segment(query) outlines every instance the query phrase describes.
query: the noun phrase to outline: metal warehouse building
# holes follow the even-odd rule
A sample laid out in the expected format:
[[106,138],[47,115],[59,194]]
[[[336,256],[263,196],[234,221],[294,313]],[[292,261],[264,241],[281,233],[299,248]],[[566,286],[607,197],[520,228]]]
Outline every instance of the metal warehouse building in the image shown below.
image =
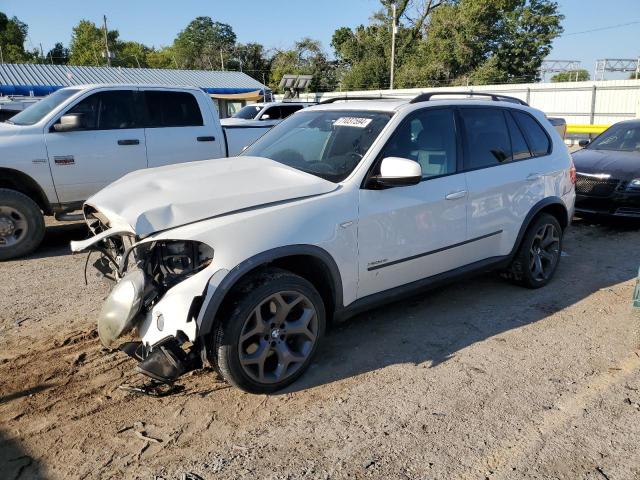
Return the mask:
[[179,70],[167,69],[74,66],[37,64],[0,64],[0,96],[18,96],[41,97],[63,87],[86,84],[146,84],[174,86],[195,86],[208,93],[215,102],[222,118],[229,116],[250,101],[256,101],[271,95],[271,89],[242,72],[230,71]]

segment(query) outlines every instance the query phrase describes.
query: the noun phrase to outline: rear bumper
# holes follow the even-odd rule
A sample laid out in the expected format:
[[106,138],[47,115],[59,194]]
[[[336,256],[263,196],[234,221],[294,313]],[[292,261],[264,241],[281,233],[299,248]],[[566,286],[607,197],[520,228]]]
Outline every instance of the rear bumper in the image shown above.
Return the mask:
[[640,193],[619,192],[607,197],[600,197],[576,194],[575,210],[577,214],[585,214],[633,218],[640,218]]

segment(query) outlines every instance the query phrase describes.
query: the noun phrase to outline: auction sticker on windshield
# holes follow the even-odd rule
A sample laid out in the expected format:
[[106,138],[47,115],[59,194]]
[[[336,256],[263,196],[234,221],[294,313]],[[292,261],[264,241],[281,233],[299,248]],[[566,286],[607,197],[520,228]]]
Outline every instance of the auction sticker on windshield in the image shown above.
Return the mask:
[[334,126],[346,126],[360,128],[366,128],[372,120],[371,118],[351,117],[340,117],[334,122]]

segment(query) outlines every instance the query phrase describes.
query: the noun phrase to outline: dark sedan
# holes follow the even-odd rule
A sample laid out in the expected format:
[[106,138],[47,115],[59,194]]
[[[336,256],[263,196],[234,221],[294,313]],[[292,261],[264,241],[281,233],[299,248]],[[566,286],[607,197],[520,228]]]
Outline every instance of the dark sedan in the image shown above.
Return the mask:
[[572,154],[577,173],[576,192],[576,213],[584,215],[601,215],[640,218],[640,120],[632,120],[614,124],[590,143],[580,142],[585,148]]

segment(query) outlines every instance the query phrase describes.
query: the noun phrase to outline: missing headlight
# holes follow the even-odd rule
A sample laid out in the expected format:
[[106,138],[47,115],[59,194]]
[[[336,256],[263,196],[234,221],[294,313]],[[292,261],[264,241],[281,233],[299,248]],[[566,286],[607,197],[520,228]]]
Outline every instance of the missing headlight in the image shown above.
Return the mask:
[[148,278],[152,279],[159,295],[162,296],[166,291],[187,278],[207,267],[213,259],[214,252],[212,248],[202,242],[169,240],[139,244],[130,251],[134,255],[126,255],[121,274],[135,266],[144,271]]

